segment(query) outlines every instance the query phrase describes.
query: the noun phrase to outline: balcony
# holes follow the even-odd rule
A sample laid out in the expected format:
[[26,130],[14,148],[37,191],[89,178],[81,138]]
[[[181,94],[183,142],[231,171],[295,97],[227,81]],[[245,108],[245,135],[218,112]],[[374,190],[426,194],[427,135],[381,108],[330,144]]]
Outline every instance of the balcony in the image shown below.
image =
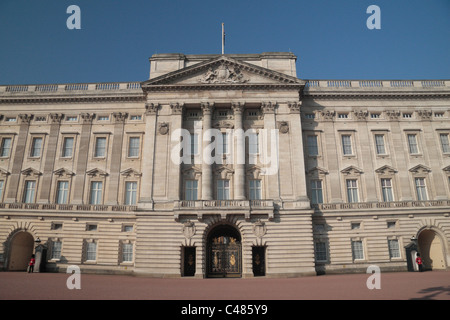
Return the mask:
[[268,215],[269,219],[273,219],[274,215],[274,204],[272,200],[191,200],[183,200],[179,201],[174,201],[174,211],[175,219],[178,220],[180,215],[196,215],[201,220],[203,215],[208,214],[220,214],[224,219],[227,214],[244,215],[246,219],[250,218],[251,214],[264,214]]
[[27,203],[0,203],[0,210],[16,210],[39,211],[61,211],[65,212],[74,211],[78,212],[82,211],[91,212],[132,212],[136,210],[138,206],[120,205],[104,205],[74,204],[49,204]]
[[403,201],[381,202],[366,202],[344,203],[335,203],[313,204],[310,206],[318,212],[335,211],[344,210],[362,210],[367,209],[406,208],[424,208],[441,207],[445,207],[450,206],[450,200],[429,200],[427,201]]

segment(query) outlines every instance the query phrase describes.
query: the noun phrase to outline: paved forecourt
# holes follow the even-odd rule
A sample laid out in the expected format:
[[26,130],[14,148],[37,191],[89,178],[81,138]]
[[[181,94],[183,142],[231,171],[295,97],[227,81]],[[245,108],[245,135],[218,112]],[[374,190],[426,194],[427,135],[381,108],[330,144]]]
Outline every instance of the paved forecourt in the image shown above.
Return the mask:
[[450,300],[450,271],[434,271],[432,272],[413,272],[381,273],[378,280],[379,288],[369,289],[367,285],[368,280],[373,284],[370,278],[372,274],[356,274],[328,275],[313,277],[271,279],[263,278],[239,279],[196,279],[190,278],[166,279],[113,275],[80,274],[77,287],[81,288],[76,290],[75,281],[71,281],[73,289],[68,289],[67,282],[71,275],[62,273],[36,273],[30,274],[23,272],[0,272],[0,300],[50,300],[54,299],[71,300],[75,299],[90,300],[94,299],[111,300],[266,300],[295,300],[308,299],[315,300],[334,299],[343,300],[354,299],[365,300],[398,299],[402,300],[411,299],[427,299]]

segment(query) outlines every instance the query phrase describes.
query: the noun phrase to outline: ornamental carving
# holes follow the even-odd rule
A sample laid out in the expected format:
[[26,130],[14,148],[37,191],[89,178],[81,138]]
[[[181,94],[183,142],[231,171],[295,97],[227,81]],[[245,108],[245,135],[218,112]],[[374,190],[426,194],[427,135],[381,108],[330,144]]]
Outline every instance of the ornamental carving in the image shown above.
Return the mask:
[[181,114],[183,113],[184,105],[179,103],[172,103],[170,106],[172,110],[172,114]]
[[289,131],[289,123],[284,121],[283,122],[279,122],[278,125],[279,131],[283,134],[287,134]]
[[62,114],[52,113],[50,114],[49,115],[49,116],[51,120],[52,123],[60,123],[63,117],[63,115]]
[[159,123],[158,126],[158,132],[162,135],[166,135],[169,131],[169,123],[163,122],[164,123]]
[[427,120],[431,119],[432,115],[432,112],[429,110],[418,110],[417,112],[419,116],[422,120]]
[[388,110],[385,112],[387,116],[389,119],[390,120],[398,120],[400,116],[400,111],[392,110]]
[[159,104],[149,103],[148,102],[145,106],[146,110],[146,114],[152,115],[156,115],[159,108]]
[[290,113],[295,113],[299,114],[300,112],[301,102],[292,102],[288,104],[289,110],[290,108]]
[[128,113],[126,113],[116,112],[112,114],[116,122],[124,122],[128,115]]
[[193,222],[189,221],[188,221],[184,223],[182,229],[183,235],[184,235],[186,239],[190,239],[195,235],[196,231],[195,225]]
[[368,111],[358,110],[359,111],[354,111],[355,118],[358,120],[366,120],[368,115]]
[[329,110],[325,110],[321,111],[321,116],[323,120],[333,120],[335,116],[335,111]]
[[266,234],[267,230],[265,223],[259,220],[258,221],[254,223],[252,229],[253,227],[253,232],[257,238],[261,238]]
[[274,113],[275,109],[276,103],[268,102],[262,102],[261,106],[261,110],[262,110],[264,114]]
[[233,66],[223,63],[216,68],[210,67],[206,73],[202,77],[199,82],[207,84],[224,83],[245,83],[249,81],[249,80],[245,78],[238,66]]

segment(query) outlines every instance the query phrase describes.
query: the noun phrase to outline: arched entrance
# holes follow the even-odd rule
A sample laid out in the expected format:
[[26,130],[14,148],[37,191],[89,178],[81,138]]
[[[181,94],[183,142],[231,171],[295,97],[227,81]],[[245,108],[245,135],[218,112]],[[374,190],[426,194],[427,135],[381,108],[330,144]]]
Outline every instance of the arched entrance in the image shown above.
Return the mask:
[[235,228],[229,225],[224,224],[214,227],[209,233],[207,239],[207,267],[206,276],[219,278],[230,277],[241,277],[242,273],[242,258],[241,237],[239,231]]
[[444,258],[444,253],[443,246],[441,238],[435,231],[430,229],[426,229],[421,232],[418,237],[418,243],[419,251],[423,260],[424,268],[425,270],[440,269],[446,269],[446,264]]
[[29,233],[24,231],[20,231],[15,234],[12,238],[10,242],[9,251],[10,249],[8,268],[9,271],[23,271],[27,270],[28,264],[33,253],[34,244],[34,240],[33,236]]

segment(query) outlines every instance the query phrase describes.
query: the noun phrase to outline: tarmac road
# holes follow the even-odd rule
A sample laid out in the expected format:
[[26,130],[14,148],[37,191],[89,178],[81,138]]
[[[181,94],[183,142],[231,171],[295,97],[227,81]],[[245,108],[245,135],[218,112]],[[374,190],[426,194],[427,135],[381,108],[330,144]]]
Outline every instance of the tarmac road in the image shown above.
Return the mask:
[[0,272],[0,300],[184,300],[188,301],[201,300],[349,300],[402,300],[417,299],[450,300],[450,271],[433,271],[431,272],[413,272],[381,273],[379,279],[380,289],[368,289],[367,281],[372,274],[358,274],[326,275],[314,277],[290,278],[204,279],[185,278],[175,279],[167,279],[112,275],[80,274],[80,289],[68,289],[67,281],[71,275],[63,273],[37,273],[29,274],[25,272]]

